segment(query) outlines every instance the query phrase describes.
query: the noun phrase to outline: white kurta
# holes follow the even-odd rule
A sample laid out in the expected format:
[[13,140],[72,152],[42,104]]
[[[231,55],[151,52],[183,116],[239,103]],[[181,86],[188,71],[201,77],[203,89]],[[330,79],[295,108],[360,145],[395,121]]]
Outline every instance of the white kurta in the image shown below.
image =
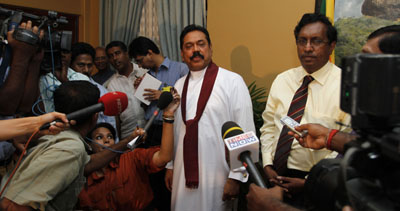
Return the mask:
[[[185,180],[183,158],[183,141],[185,133],[185,124],[183,123],[180,107],[176,113],[174,129],[175,139],[175,150],[172,195],[171,210],[184,211],[202,210],[206,211],[231,209],[232,202],[222,202],[223,189],[229,173],[229,168],[225,160],[225,148],[221,133],[221,127],[227,121],[234,121],[246,131],[255,131],[253,119],[252,104],[248,89],[241,76],[237,74],[219,67],[218,74],[210,97],[208,101],[203,114],[199,122],[198,127],[199,185],[198,189],[188,189],[185,185]],[[195,116],[197,105],[205,71],[191,72],[187,96],[187,119],[193,119]],[[175,87],[181,96],[186,77],[183,77],[176,82]]]

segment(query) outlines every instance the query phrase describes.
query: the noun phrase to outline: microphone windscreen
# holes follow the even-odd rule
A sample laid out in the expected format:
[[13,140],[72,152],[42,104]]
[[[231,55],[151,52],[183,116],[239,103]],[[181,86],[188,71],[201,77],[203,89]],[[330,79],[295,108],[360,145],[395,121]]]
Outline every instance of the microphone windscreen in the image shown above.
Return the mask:
[[172,101],[173,100],[173,96],[172,96],[171,92],[163,91],[165,92],[162,92],[159,98],[158,102],[157,107],[161,110],[165,109]]
[[228,121],[224,123],[221,130],[221,134],[223,139],[229,138],[240,134],[244,133],[243,129],[236,123],[232,121]]
[[98,101],[104,105],[104,111],[103,113],[108,116],[115,116],[120,114],[127,108],[128,104],[128,99],[126,94],[122,92],[114,91],[115,92],[110,92],[102,96]]

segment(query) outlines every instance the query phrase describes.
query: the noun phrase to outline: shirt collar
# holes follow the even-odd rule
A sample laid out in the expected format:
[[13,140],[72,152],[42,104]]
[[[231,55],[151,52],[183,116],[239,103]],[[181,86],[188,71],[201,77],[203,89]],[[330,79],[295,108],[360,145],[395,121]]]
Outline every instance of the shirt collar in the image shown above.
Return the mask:
[[[135,64],[133,64],[133,71],[129,74],[128,78],[129,78],[134,75],[135,76],[136,76],[137,70],[135,67]],[[127,76],[120,74],[117,70],[116,72],[116,76],[119,77],[125,77]]]
[[301,85],[303,78],[307,75],[311,75],[317,83],[319,83],[322,85],[324,85],[328,79],[328,76],[333,64],[332,63],[328,61],[323,67],[316,71],[311,74],[308,73],[304,68],[305,67],[301,67],[302,70],[298,78],[298,79]]
[[190,71],[190,75],[191,79],[194,79],[203,77],[205,73],[207,68],[208,68],[208,66],[203,69],[199,71]]
[[168,70],[170,66],[170,61],[168,57],[164,57],[164,61],[162,62],[161,66],[163,66],[167,69],[165,70]]
[[[159,71],[163,70],[168,71],[170,66],[171,61],[167,58],[169,57],[164,57],[164,60],[160,66],[157,71]],[[155,74],[156,70],[152,69],[149,69],[149,71],[154,74]]]

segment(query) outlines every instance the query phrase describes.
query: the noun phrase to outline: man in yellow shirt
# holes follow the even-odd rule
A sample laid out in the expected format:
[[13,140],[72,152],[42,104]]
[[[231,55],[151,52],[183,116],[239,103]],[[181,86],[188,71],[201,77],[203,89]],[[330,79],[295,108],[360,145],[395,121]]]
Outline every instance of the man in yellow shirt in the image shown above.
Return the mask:
[[347,126],[350,122],[350,116],[340,110],[340,94],[341,70],[329,61],[329,57],[335,47],[337,36],[336,30],[325,16],[318,14],[305,14],[294,30],[297,47],[297,51],[301,66],[290,69],[278,75],[271,87],[265,111],[263,113],[264,124],[261,130],[261,135],[263,166],[271,185],[278,185],[282,187],[288,196],[294,199],[292,204],[301,206],[303,200],[297,200],[304,185],[305,178],[312,166],[322,159],[336,157],[337,153],[326,149],[316,150],[303,148],[297,141],[293,141],[293,137],[287,135],[288,129],[281,124],[280,119],[285,116],[289,116],[301,124],[310,122],[317,123],[333,129],[344,130],[337,122]]

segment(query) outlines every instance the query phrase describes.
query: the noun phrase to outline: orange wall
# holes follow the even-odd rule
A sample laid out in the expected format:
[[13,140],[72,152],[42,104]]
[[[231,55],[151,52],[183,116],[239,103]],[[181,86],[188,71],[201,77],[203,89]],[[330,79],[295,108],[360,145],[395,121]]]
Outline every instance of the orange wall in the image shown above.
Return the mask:
[[315,0],[291,0],[277,1],[255,0],[244,1],[242,0],[208,0],[208,6],[207,27],[210,33],[213,46],[213,60],[220,66],[229,69],[242,75],[248,85],[256,79],[257,86],[265,86],[268,90],[277,74],[287,69],[300,65],[298,59],[293,31],[295,26],[300,19],[303,13],[312,12],[314,11]]
[[[240,0],[208,0],[207,27],[210,33],[213,45],[213,60],[220,66],[236,72],[242,75],[248,85],[255,79],[257,86],[263,86],[269,89],[272,82],[277,74],[289,68],[294,67],[299,65],[293,32],[295,26],[304,12],[313,12],[314,8],[315,0],[291,0],[277,1],[255,0],[246,1]],[[79,41],[87,42],[95,46],[99,46],[99,0],[3,0],[2,3],[62,12],[75,14],[79,15]]]
[[95,46],[99,46],[99,0],[2,0],[1,3],[26,7],[42,9],[47,10],[54,10],[54,11],[67,13],[79,15],[79,41],[87,42]]

